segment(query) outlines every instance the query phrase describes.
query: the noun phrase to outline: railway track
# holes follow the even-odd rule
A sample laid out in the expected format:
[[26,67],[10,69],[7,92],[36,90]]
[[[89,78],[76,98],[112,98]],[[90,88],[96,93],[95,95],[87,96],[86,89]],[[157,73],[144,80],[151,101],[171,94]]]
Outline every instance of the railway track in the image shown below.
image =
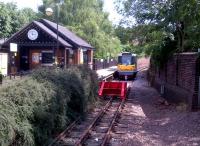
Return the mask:
[[[125,101],[125,100],[116,99],[110,98],[102,109],[96,108],[93,112],[89,113],[85,120],[81,121],[79,117],[76,121],[75,121],[52,142],[49,146],[102,146],[109,145],[113,140],[112,136],[116,134],[115,128],[119,126],[125,127],[127,126],[122,123],[118,124],[118,119],[119,121],[121,117],[120,114],[123,109],[123,105],[125,105]],[[112,80],[112,76],[110,75],[101,80],[108,81]],[[139,72],[144,70],[148,67],[144,67],[139,70]],[[129,86],[133,83],[130,81]],[[130,102],[129,99],[126,102]]]
[[111,136],[112,130],[115,123],[116,122],[125,101],[118,100],[111,98],[110,98],[106,105],[100,110],[99,111],[97,110],[88,115],[85,121],[79,123],[78,120],[73,123],[62,133],[58,136],[50,146],[81,146],[85,145],[92,146],[103,146],[107,144]]

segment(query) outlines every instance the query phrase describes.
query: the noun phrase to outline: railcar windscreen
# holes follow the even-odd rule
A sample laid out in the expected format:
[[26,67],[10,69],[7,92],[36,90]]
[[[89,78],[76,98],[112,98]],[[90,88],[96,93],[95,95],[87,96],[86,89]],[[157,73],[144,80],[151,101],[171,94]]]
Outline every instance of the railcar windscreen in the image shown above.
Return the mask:
[[129,65],[133,64],[132,55],[122,55],[121,62],[121,64],[125,65]]

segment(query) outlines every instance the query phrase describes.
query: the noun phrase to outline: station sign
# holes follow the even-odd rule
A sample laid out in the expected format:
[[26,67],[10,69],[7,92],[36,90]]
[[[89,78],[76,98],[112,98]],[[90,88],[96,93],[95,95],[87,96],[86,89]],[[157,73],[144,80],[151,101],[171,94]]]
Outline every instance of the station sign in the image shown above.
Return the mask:
[[15,43],[10,43],[10,51],[13,52],[17,52],[17,44]]

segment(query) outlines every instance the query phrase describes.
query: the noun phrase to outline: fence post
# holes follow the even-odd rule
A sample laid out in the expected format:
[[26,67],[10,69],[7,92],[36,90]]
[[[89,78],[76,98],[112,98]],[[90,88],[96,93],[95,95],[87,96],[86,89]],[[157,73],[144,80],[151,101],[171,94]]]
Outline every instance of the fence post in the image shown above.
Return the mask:
[[3,82],[3,75],[0,71],[0,84],[4,83]]
[[176,73],[175,71],[176,79],[176,85],[177,87],[179,83],[178,79],[179,80],[178,76],[179,68],[179,58],[177,53],[176,58]]
[[104,68],[104,59],[101,59],[101,64],[103,70]]

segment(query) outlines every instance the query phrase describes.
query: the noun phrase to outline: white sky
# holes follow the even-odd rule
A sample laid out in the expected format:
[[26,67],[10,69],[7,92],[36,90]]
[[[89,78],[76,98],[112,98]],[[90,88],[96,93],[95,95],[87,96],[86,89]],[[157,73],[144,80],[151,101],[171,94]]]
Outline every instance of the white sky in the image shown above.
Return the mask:
[[120,20],[122,17],[123,16],[119,15],[115,9],[114,1],[116,0],[104,0],[104,11],[109,12],[110,13],[109,17],[109,21],[110,19],[114,24],[118,24]]
[[25,8],[26,7],[31,8],[35,11],[37,11],[37,7],[42,4],[42,1],[40,0],[0,0],[0,1],[5,3],[12,2],[16,3],[18,8]]
[[[22,8],[26,7],[31,8],[35,11],[37,11],[37,7],[42,4],[42,0],[0,0],[0,2],[4,2],[5,3],[9,2],[13,2],[17,4],[18,8]],[[119,24],[118,23],[121,17],[119,14],[117,14],[116,10],[114,8],[114,0],[104,0],[104,11],[105,11],[110,13],[109,17],[110,21],[111,21],[115,24]]]

